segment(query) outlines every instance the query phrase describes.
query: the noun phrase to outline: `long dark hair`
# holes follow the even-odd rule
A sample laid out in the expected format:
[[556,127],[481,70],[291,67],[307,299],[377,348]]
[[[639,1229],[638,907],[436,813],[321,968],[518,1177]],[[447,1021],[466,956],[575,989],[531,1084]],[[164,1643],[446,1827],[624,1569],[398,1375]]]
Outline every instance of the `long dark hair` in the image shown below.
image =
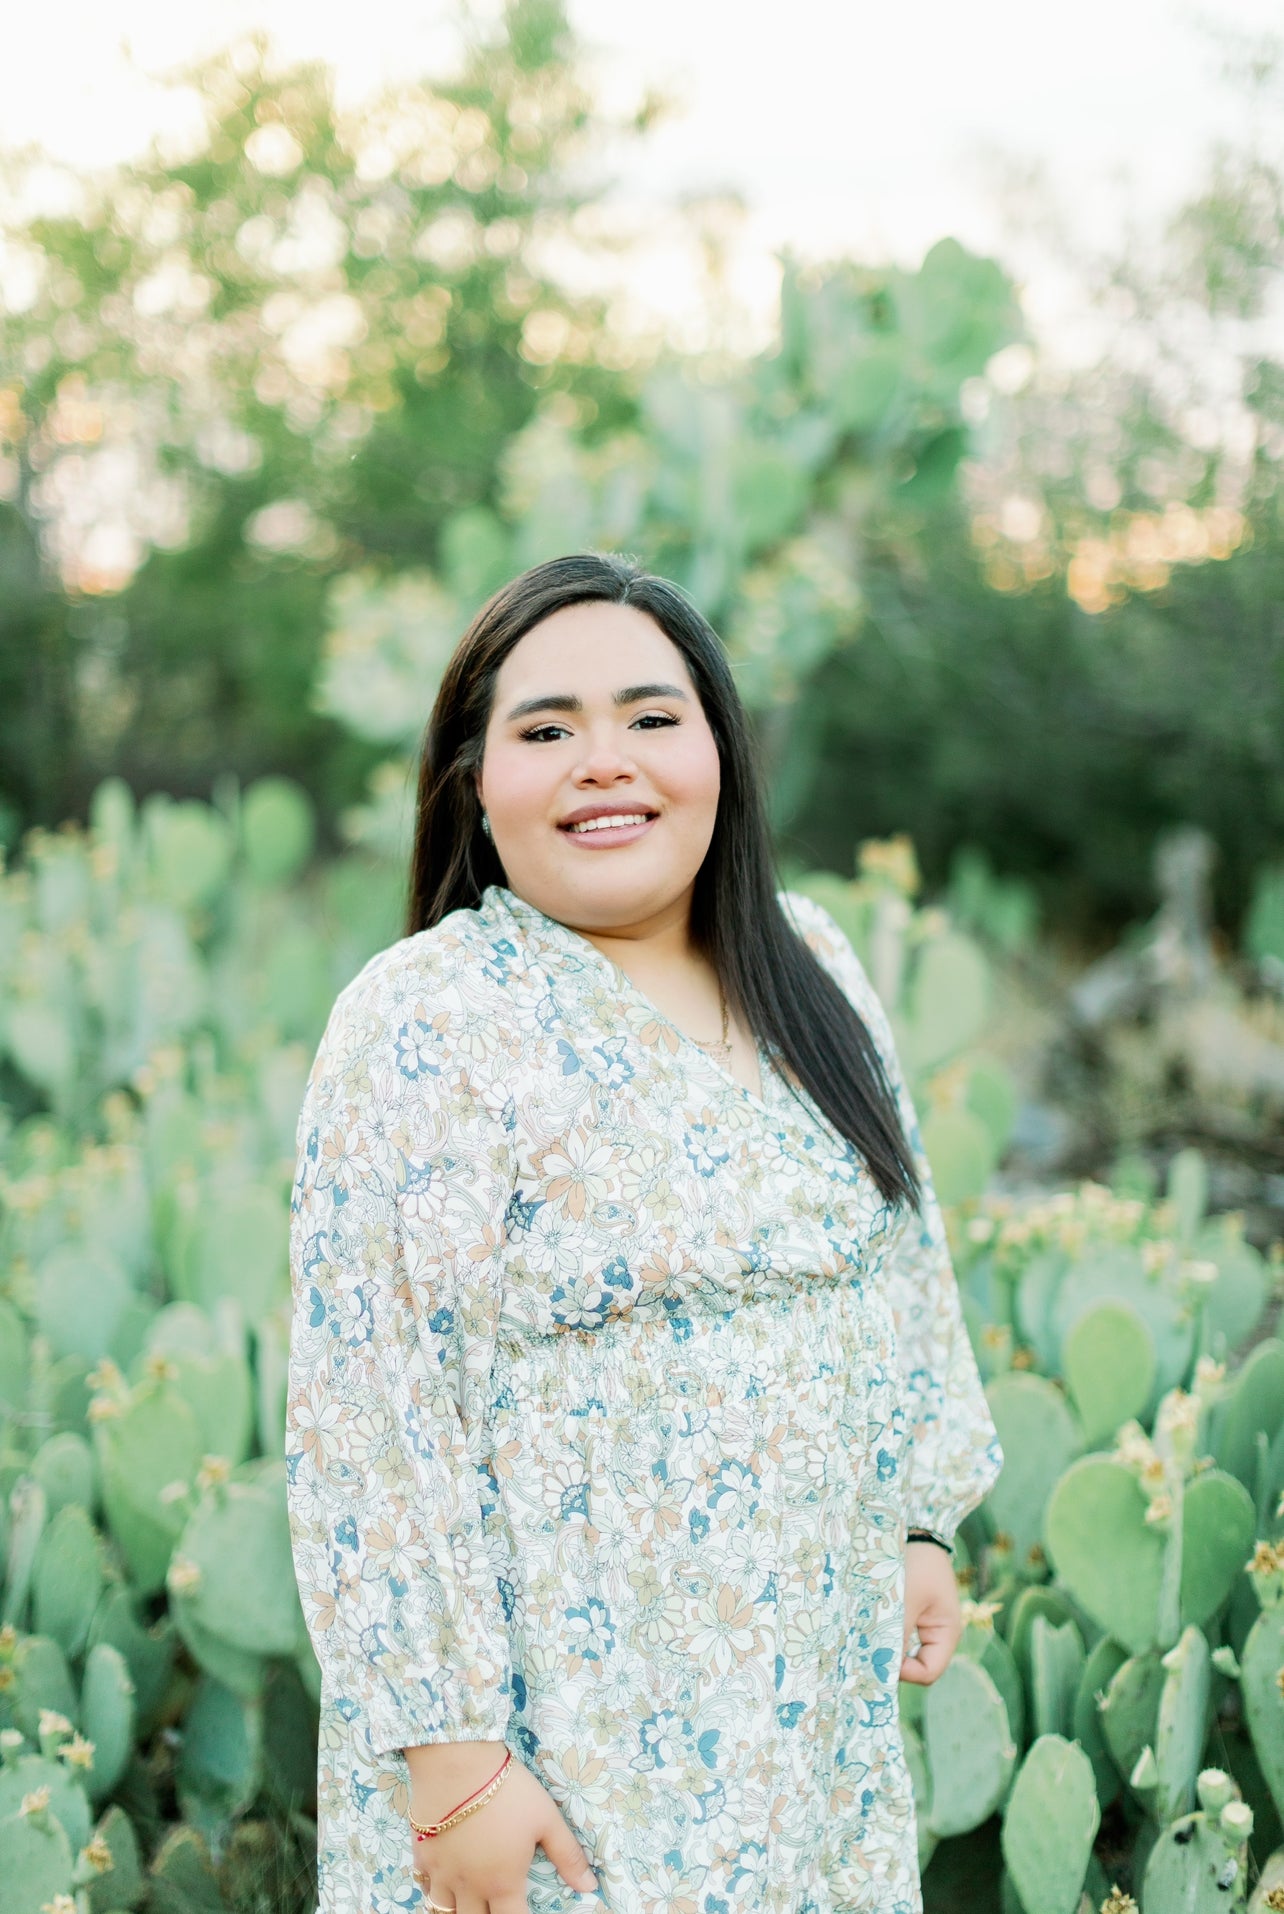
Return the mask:
[[646,572],[627,555],[579,552],[536,565],[496,591],[473,618],[446,668],[423,739],[405,935],[430,927],[454,909],[476,907],[486,886],[507,880],[491,839],[483,831],[476,787],[498,671],[515,644],[540,621],[564,607],[591,600],[629,605],[649,615],[681,652],[714,736],[720,759],[720,794],[711,844],[695,879],[690,928],[692,943],[713,963],[730,1004],[760,1040],[775,1047],[828,1121],[859,1151],[887,1202],[919,1207],[923,1192],[896,1103],[870,1032],[842,989],[790,924],[781,907],[753,737],[721,640],[676,584]]

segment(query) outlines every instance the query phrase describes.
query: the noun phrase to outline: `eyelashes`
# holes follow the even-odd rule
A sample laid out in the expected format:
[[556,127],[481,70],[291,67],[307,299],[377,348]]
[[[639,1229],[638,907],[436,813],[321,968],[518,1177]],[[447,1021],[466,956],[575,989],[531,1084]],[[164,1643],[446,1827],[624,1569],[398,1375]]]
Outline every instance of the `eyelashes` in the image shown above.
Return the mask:
[[[547,721],[521,730],[518,735],[522,741],[542,742],[547,734],[564,732],[566,727]],[[666,713],[648,713],[633,721],[633,725],[644,725],[650,728],[655,724],[662,728],[675,727],[682,721],[678,718]]]

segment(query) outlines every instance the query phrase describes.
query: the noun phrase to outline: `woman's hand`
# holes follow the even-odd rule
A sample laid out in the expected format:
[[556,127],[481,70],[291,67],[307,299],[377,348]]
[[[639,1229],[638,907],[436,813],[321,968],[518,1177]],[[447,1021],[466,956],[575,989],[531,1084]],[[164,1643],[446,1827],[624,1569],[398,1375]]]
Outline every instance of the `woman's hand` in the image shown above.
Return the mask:
[[[951,1556],[932,1542],[908,1542],[906,1552],[903,1657],[899,1679],[928,1686],[945,1671],[963,1631],[961,1604]],[[915,1655],[908,1654],[912,1631],[918,1632],[920,1647]]]
[[[515,1755],[497,1793],[450,1830],[422,1842],[410,1832],[411,1868],[427,1902],[465,1914],[528,1914],[527,1885],[531,1861],[538,1845],[570,1888],[584,1894],[598,1885],[588,1858],[551,1795]],[[411,1814],[423,1824],[443,1817],[468,1794],[483,1786],[504,1759],[504,1745],[495,1743],[458,1743],[405,1750],[411,1773]]]

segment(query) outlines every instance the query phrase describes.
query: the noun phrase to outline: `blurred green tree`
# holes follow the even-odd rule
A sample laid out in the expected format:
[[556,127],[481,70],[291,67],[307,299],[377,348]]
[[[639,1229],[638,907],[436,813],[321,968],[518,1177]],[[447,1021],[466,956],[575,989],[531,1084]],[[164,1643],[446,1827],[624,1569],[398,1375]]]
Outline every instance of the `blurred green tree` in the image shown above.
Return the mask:
[[327,579],[362,562],[387,570],[436,560],[445,519],[492,498],[501,451],[548,393],[572,390],[608,422],[622,400],[620,372],[605,362],[603,301],[571,294],[541,265],[597,190],[590,165],[608,132],[637,133],[660,107],[650,99],[621,127],[598,113],[586,89],[560,0],[510,0],[494,32],[475,31],[454,79],[408,83],[356,115],[339,115],[324,68],[273,69],[262,41],[249,42],[185,75],[206,102],[208,132],[195,154],[149,158],[81,186],[74,210],[24,219],[10,248],[30,268],[30,300],[7,315],[0,365],[0,751],[11,828],[77,815],[104,769],[122,773],[135,788],[207,793],[219,771],[286,770],[355,796],[370,756],[311,703]]

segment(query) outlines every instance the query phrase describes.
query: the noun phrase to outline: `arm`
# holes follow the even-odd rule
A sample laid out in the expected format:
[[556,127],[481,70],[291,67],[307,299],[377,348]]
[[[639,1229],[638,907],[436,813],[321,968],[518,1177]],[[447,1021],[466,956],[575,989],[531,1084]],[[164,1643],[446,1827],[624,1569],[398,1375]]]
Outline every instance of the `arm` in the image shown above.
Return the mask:
[[503,1218],[512,1186],[513,1158],[486,1052],[495,1042],[430,947],[412,957],[396,949],[373,960],[337,1000],[314,1063],[301,1112],[290,1234],[293,1298],[286,1439],[291,1536],[305,1617],[328,1695],[362,1731],[374,1756],[439,1741],[502,1741],[511,1708],[507,1635],[494,1576],[483,1542],[477,1471],[482,1396],[497,1316]]
[[926,1528],[951,1541],[964,1516],[976,1507],[997,1479],[1003,1459],[964,1321],[941,1209],[888,1017],[856,952],[833,918],[818,903],[796,892],[781,897],[809,946],[836,979],[864,1021],[882,1058],[924,1191],[922,1210],[907,1216],[903,1232],[889,1251],[884,1277],[894,1313],[911,1432],[905,1509],[908,1528]]

